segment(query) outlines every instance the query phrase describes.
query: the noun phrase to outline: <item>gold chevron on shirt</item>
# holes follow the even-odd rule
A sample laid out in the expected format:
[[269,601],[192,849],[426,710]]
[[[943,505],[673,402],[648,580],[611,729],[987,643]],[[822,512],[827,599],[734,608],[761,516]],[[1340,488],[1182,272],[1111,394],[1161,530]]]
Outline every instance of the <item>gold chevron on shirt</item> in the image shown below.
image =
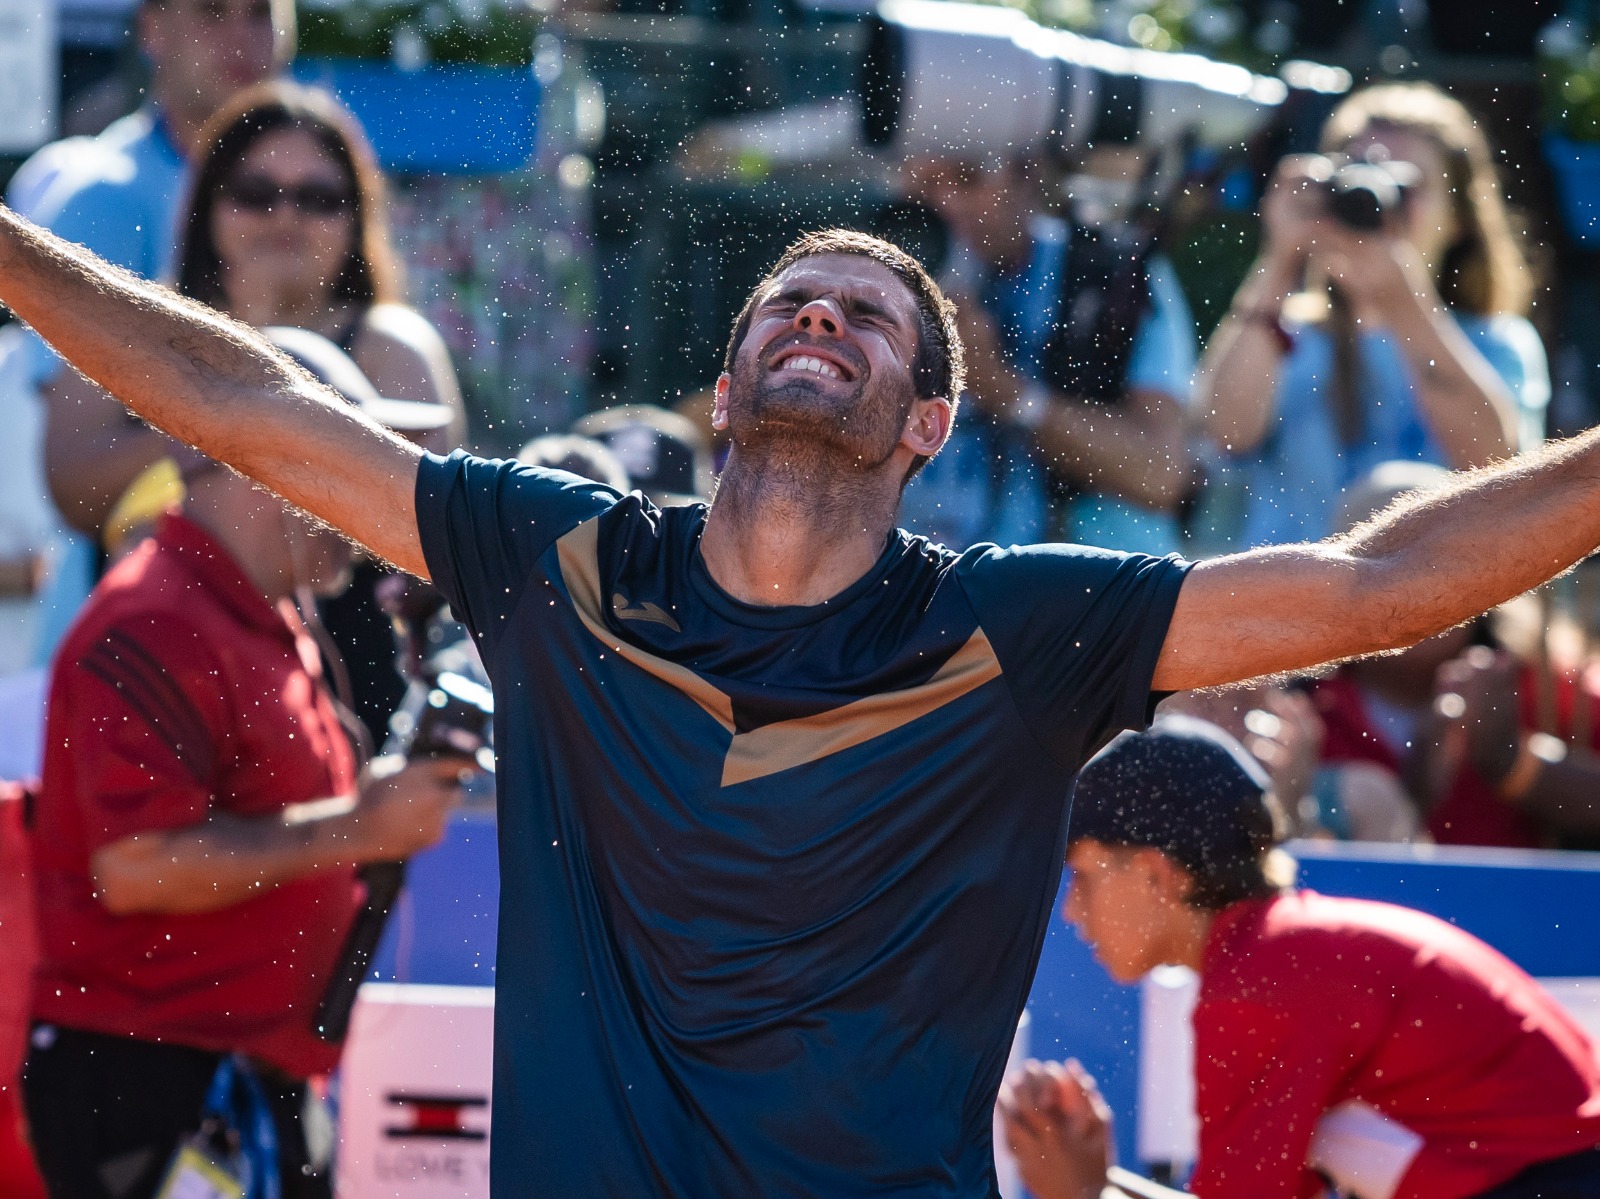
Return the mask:
[[594,636],[629,662],[687,695],[732,735],[734,727],[731,698],[687,668],[625,642],[609,631],[603,623],[598,561],[598,516],[574,528],[558,540],[556,549],[561,573],[580,620]]
[[870,695],[830,710],[771,724],[734,736],[724,763],[722,786],[745,782],[813,762],[901,728],[972,691],[1001,674],[1000,666],[981,627],[927,682],[898,691]]
[[559,569],[581,622],[600,641],[634,665],[682,692],[716,720],[732,736],[721,779],[723,787],[751,781],[818,760],[898,729],[971,692],[1002,673],[983,629],[976,629],[966,643],[926,682],[898,691],[870,695],[823,712],[770,724],[744,733],[736,733],[730,696],[687,668],[620,640],[604,626],[598,563],[598,516],[578,526],[557,541]]

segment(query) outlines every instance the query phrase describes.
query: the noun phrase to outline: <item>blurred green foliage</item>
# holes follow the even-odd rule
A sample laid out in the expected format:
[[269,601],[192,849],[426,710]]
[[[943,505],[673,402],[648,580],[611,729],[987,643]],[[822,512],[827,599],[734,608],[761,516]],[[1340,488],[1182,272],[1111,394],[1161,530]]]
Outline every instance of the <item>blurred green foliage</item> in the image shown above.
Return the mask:
[[1548,25],[1539,36],[1538,55],[1545,124],[1548,129],[1578,141],[1600,141],[1600,46],[1596,46],[1592,27],[1582,22],[1562,18]]
[[417,69],[433,63],[512,67],[528,66],[532,61],[533,43],[541,14],[529,4],[489,0],[348,0],[336,3],[304,3],[298,5],[299,53],[307,57],[375,59],[389,61],[402,69]]

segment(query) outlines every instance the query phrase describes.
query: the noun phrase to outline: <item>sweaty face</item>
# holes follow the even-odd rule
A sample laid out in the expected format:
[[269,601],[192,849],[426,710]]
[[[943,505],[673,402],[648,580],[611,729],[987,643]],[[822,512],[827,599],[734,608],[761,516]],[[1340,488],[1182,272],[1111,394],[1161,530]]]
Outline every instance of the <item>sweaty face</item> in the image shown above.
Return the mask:
[[1175,912],[1172,895],[1157,872],[1151,869],[1150,851],[1105,845],[1089,838],[1074,842],[1066,858],[1072,877],[1062,913],[1105,969],[1118,982],[1133,983],[1166,960],[1165,948],[1170,942],[1169,929]]
[[860,255],[839,254],[803,259],[766,286],[754,306],[749,330],[736,355],[727,399],[729,428],[736,444],[777,437],[866,469],[880,465],[896,451],[915,395],[911,369],[917,351],[918,317],[910,292],[887,267]]

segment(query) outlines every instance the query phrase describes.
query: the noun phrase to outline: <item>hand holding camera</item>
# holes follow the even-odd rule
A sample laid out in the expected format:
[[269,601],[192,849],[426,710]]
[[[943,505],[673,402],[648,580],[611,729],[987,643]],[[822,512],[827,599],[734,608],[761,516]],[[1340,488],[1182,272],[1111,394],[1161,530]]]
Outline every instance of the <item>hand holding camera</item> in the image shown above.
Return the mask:
[[1399,323],[1404,314],[1420,305],[1431,310],[1440,304],[1432,275],[1411,236],[1407,221],[1409,200],[1420,179],[1418,168],[1408,162],[1329,155],[1292,155],[1279,162],[1263,202],[1264,256],[1270,273],[1291,289],[1314,257],[1353,304],[1386,324]]
[[1075,1059],[1062,1062],[1029,1061],[1007,1078],[997,1101],[1006,1139],[1029,1192],[1043,1199],[1099,1199],[1113,1161],[1112,1113],[1093,1079]]
[[359,844],[358,855],[363,862],[405,859],[437,843],[443,835],[445,823],[452,808],[459,802],[463,774],[473,768],[467,758],[430,757],[407,760],[391,754],[373,761],[361,790],[352,818]]

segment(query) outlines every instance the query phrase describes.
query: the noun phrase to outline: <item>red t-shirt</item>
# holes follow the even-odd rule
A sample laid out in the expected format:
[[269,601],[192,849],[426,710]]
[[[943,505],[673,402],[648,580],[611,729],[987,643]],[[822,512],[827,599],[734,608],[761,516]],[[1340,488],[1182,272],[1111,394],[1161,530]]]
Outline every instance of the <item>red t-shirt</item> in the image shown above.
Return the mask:
[[[1399,906],[1303,893],[1233,905],[1219,914],[1206,947],[1194,1022],[1200,1157],[1189,1188],[1201,1199],[1283,1199],[1316,1194],[1322,1183],[1307,1165],[1315,1150],[1324,1166],[1366,1154],[1374,1174],[1392,1170],[1388,1185],[1372,1181],[1362,1192],[1402,1199],[1458,1199],[1496,1186],[1530,1165],[1600,1145],[1600,1071],[1591,1042],[1559,1005],[1525,973],[1486,944],[1437,919]],[[1342,1120],[1356,1125],[1364,1148],[1334,1136]]]
[[351,793],[356,778],[352,751],[321,681],[317,649],[288,604],[271,606],[226,551],[196,525],[171,514],[152,537],[105,576],[60,647],[50,687],[45,758],[34,839],[42,946],[34,993],[34,1018],[74,1028],[251,1054],[299,1077],[324,1072],[337,1064],[338,1050],[310,1034],[311,1017],[361,896],[352,869],[318,871],[226,909],[205,913],[112,915],[95,897],[89,862],[95,850],[137,832],[194,826],[214,810],[261,818],[295,803]]

